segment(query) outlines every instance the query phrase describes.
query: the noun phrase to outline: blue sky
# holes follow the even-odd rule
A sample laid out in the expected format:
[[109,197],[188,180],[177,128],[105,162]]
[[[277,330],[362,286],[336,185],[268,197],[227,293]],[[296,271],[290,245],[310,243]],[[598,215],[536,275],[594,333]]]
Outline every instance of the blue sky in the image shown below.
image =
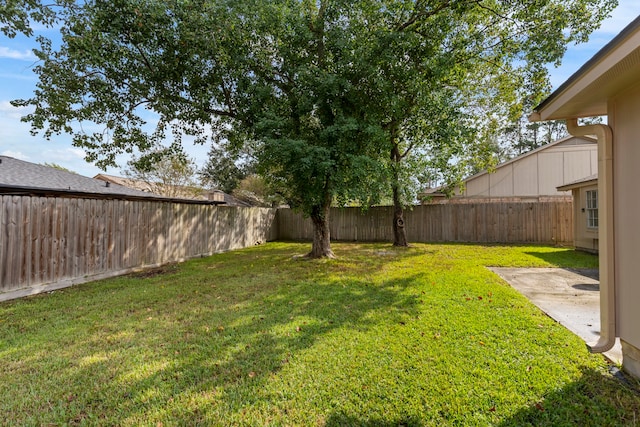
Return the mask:
[[[19,120],[27,111],[12,107],[8,101],[20,98],[29,98],[33,92],[37,80],[32,70],[36,60],[31,50],[35,45],[34,41],[21,36],[11,40],[0,33],[0,78],[2,82],[0,86],[0,154],[36,163],[55,163],[86,176],[92,176],[103,171],[84,161],[84,151],[71,145],[69,135],[56,136],[49,142],[39,135],[31,136],[28,125]],[[554,89],[560,85],[635,18],[640,14],[640,2],[636,0],[619,0],[619,6],[613,11],[612,16],[603,23],[600,29],[592,34],[589,43],[569,47],[561,66],[550,70],[552,84]],[[186,143],[185,150],[196,159],[197,165],[202,165],[206,158],[208,146],[196,146]],[[55,37],[55,29],[35,28],[40,35]],[[110,169],[106,172],[115,175],[121,174],[119,169]],[[120,166],[126,165],[127,158],[120,158]]]

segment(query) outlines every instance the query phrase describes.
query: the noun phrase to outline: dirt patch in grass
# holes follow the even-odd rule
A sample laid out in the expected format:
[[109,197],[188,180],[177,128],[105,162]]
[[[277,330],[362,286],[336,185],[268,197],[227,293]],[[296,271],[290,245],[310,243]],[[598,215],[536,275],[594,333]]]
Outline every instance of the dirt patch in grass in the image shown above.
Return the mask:
[[129,274],[127,277],[138,279],[146,279],[155,277],[163,275],[172,274],[178,271],[179,267],[178,263],[172,263],[163,266],[150,268],[140,271]]

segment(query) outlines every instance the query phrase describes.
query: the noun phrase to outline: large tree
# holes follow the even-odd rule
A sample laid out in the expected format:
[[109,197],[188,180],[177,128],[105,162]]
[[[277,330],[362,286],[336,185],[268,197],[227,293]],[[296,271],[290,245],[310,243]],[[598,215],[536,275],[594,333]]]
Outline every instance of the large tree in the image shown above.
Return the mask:
[[386,6],[367,16],[367,36],[369,41],[361,62],[371,63],[377,71],[367,82],[371,95],[368,99],[369,109],[377,109],[389,143],[391,191],[394,204],[394,245],[407,245],[407,238],[404,226],[403,207],[416,199],[409,190],[420,170],[428,169],[449,184],[475,168],[489,165],[494,148],[493,138],[504,123],[521,116],[526,109],[536,104],[549,90],[547,65],[559,63],[568,43],[584,41],[616,4],[616,0],[470,0],[466,1],[441,1],[385,2]]
[[[87,0],[64,10],[63,43],[57,50],[45,41],[38,54],[43,63],[35,68],[41,79],[34,97],[15,104],[36,107],[26,119],[47,136],[60,132],[72,132],[74,144],[86,150],[88,159],[101,166],[111,165],[120,152],[146,151],[172,136],[178,144],[182,135],[194,135],[197,142],[207,142],[210,136],[240,144],[244,141],[257,141],[258,169],[272,184],[287,191],[286,200],[312,218],[315,233],[310,256],[330,256],[329,207],[355,199],[366,205],[376,200],[388,178],[399,189],[402,163],[416,147],[445,165],[463,157],[466,115],[492,98],[509,100],[544,81],[546,63],[557,61],[569,40],[583,40],[616,0],[284,0],[265,1],[253,0]],[[145,123],[151,119],[158,123],[151,131]],[[86,122],[101,125],[87,128]]]

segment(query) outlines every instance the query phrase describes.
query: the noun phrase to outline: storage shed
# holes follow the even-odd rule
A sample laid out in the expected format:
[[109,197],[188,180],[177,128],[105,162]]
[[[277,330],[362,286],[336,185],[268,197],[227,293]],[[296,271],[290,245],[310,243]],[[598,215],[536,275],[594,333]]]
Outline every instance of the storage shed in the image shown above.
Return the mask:
[[[557,187],[592,175],[597,173],[597,141],[593,138],[587,136],[579,137],[569,136],[538,148],[514,158],[497,166],[494,171],[483,171],[464,180],[463,185],[454,189],[454,199],[467,198],[499,199],[506,198],[522,198],[527,199],[571,196],[566,191],[558,190]],[[436,198],[444,196],[439,189],[428,190],[424,195]]]

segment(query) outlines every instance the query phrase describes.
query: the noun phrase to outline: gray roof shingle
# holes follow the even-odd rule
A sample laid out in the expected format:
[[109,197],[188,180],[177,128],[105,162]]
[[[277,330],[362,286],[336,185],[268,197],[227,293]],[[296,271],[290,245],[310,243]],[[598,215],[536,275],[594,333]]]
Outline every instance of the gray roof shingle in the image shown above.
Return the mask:
[[51,167],[32,163],[5,156],[0,156],[0,186],[9,188],[60,191],[78,193],[86,193],[119,196],[154,197],[148,193],[141,191],[110,183],[108,187],[104,181],[83,176]]

